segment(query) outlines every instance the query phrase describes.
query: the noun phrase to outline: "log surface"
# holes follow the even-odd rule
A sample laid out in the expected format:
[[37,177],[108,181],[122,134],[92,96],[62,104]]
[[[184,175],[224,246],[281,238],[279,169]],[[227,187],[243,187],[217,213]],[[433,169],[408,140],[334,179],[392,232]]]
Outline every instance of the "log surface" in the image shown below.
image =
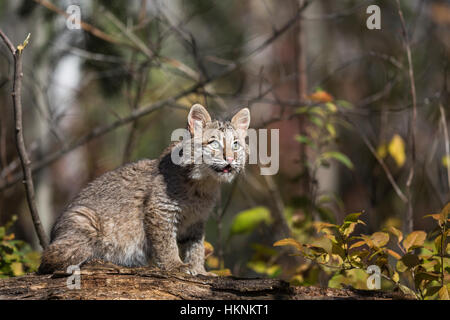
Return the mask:
[[85,266],[81,269],[81,289],[69,289],[67,285],[70,275],[63,272],[46,275],[31,274],[14,278],[0,279],[0,299],[31,299],[35,300],[46,299],[94,300],[113,299],[145,299],[166,300],[183,299],[190,300],[219,299],[233,300],[245,299],[338,300],[370,299],[375,300],[412,299],[400,293],[390,293],[378,291],[291,286],[283,280],[269,279],[248,279],[232,277],[220,277],[190,276],[185,274],[165,272],[157,269],[145,268],[127,268],[109,264],[96,262]]

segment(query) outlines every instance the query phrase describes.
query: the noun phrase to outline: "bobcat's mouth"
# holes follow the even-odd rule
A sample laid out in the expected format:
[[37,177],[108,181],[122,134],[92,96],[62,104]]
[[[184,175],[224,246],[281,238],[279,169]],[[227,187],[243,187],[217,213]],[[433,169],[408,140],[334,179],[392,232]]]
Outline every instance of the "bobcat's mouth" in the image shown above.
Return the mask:
[[231,165],[227,165],[221,168],[215,167],[214,166],[214,170],[219,173],[229,173],[233,171],[234,170],[232,166]]

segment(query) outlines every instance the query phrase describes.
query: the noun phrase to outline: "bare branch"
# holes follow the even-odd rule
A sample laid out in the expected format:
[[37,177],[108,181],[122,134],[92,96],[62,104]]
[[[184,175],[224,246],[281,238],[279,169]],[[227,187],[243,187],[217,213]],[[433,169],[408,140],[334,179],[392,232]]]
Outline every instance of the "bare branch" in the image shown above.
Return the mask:
[[[450,161],[450,145],[448,131],[445,112],[443,105],[442,106],[442,102],[439,106],[440,110],[442,123],[443,125],[444,133],[445,149],[447,162]],[[448,186],[450,190],[450,163],[447,163],[446,167],[447,169],[447,176]]]
[[9,49],[14,59],[14,78],[12,95],[15,121],[16,147],[18,151],[21,163],[23,174],[27,201],[36,232],[41,245],[44,249],[48,246],[49,240],[43,229],[40,219],[36,204],[34,188],[32,177],[31,162],[27,153],[23,135],[22,104],[21,97],[22,79],[23,75],[22,68],[22,50],[26,45],[26,41],[22,46],[18,46],[16,50],[8,38],[0,29],[0,37],[2,38]]
[[414,72],[412,62],[412,58],[410,44],[405,21],[399,0],[396,0],[398,11],[399,16],[402,28],[402,34],[408,62],[408,74],[410,82],[412,101],[412,116],[410,134],[410,140],[412,157],[412,161],[409,174],[408,179],[406,183],[408,199],[408,209],[405,221],[405,232],[409,233],[413,231],[413,218],[414,218],[412,202],[411,187],[414,177],[415,173],[416,151],[416,132],[417,110],[417,105],[416,90],[414,76]]
[[[359,134],[369,150],[383,169],[386,175],[394,190],[398,196],[404,203],[408,203],[409,199],[408,198],[402,191],[396,182],[392,175],[392,174],[387,166],[381,157],[379,157],[376,150],[367,137],[361,132],[359,132]],[[340,115],[355,128],[359,127],[344,114],[345,113],[340,112]]]
[[[141,117],[149,114],[169,104],[176,104],[176,101],[190,94],[195,92],[206,85],[216,80],[227,76],[237,69],[240,65],[244,63],[254,54],[263,50],[271,44],[294,25],[296,20],[300,18],[302,12],[311,1],[305,1],[305,3],[291,19],[286,22],[286,24],[276,31],[246,56],[235,62],[229,65],[220,73],[208,79],[198,82],[189,88],[178,93],[172,97],[142,106],[130,113],[127,117],[121,118],[112,123],[102,126],[94,128],[92,131],[70,144],[68,144],[59,150],[45,157],[30,168],[33,172],[42,169],[60,158],[60,157],[94,139],[112,131]],[[8,181],[0,181],[0,191],[10,187],[22,179],[21,174],[16,174]]]

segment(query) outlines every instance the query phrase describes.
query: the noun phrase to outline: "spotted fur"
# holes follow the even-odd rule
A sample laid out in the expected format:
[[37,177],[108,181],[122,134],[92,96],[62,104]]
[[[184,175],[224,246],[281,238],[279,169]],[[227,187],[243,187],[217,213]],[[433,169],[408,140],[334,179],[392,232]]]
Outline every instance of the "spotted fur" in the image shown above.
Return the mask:
[[[192,135],[201,128],[203,133],[201,142],[202,154],[211,157],[211,162],[199,164],[186,162],[181,164],[172,163],[171,153],[180,143],[172,145],[163,152],[159,159],[151,160],[140,160],[104,174],[88,184],[58,218],[52,230],[50,246],[43,252],[41,264],[39,268],[39,273],[51,273],[57,270],[64,270],[71,265],[80,265],[95,258],[125,266],[145,266],[151,263],[162,269],[183,271],[192,274],[205,274],[204,261],[204,225],[217,199],[221,182],[229,182],[244,169],[248,149],[244,141],[250,118],[248,109],[240,110],[230,122],[212,121],[206,109],[198,104],[191,108],[188,118],[188,127]],[[210,147],[211,140],[220,140],[223,148],[215,149]],[[231,145],[237,140],[242,148],[237,152]]]

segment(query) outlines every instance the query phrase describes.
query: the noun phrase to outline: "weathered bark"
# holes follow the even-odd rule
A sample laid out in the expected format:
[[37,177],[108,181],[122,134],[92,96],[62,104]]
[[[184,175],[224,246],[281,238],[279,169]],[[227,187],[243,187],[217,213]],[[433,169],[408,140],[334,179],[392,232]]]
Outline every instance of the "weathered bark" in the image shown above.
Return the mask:
[[99,262],[87,265],[81,269],[81,289],[71,289],[67,288],[68,273],[56,273],[52,275],[41,275],[31,274],[14,278],[0,279],[0,299],[90,299],[94,300],[111,299],[193,299],[197,300],[210,299],[280,299],[335,300],[372,299],[376,300],[411,299],[401,294],[361,290],[341,289],[329,289],[313,287],[295,287],[282,280],[266,279],[246,279],[231,277],[219,277],[189,276],[184,274],[163,272],[157,269],[143,268],[126,268]]

